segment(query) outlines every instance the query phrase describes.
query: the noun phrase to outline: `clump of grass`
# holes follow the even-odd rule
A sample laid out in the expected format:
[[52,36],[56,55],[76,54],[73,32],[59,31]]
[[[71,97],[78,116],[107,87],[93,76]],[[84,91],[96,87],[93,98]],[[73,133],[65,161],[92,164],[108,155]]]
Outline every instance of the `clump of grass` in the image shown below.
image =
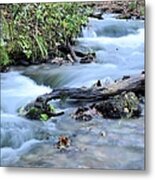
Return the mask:
[[0,45],[0,65],[1,67],[9,65],[10,62],[8,54],[4,46]]

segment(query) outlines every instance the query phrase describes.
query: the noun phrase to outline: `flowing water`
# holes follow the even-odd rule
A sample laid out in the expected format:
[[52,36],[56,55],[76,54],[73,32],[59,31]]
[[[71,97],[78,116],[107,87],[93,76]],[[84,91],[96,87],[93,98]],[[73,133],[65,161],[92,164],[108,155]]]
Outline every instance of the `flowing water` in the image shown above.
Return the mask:
[[[75,111],[74,107],[62,105],[57,102],[51,102],[60,106],[58,107],[66,112],[63,116],[51,119],[47,122],[31,121],[19,116],[17,112],[18,108],[26,104],[34,99],[39,95],[50,92],[53,87],[78,87],[85,86],[89,87],[99,79],[104,83],[111,83],[116,79],[120,78],[124,75],[130,75],[140,73],[144,68],[144,21],[123,20],[119,20],[110,15],[106,15],[104,20],[90,19],[88,27],[83,30],[81,36],[77,39],[75,48],[84,51],[96,51],[96,62],[89,64],[64,65],[59,67],[55,67],[51,65],[47,65],[33,66],[20,69],[16,69],[1,75],[1,166],[39,167],[82,168],[124,169],[144,169],[144,115],[137,119],[127,120],[122,119],[117,121],[95,117],[91,122],[77,122],[72,118],[71,113]],[[65,151],[61,151],[56,148],[55,144],[58,140],[59,135],[67,135],[71,140],[71,146]]]

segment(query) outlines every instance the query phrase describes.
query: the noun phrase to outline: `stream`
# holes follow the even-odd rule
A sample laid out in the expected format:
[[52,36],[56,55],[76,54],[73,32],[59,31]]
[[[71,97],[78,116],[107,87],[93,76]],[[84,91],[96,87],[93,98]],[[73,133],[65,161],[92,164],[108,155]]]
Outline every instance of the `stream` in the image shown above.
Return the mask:
[[[104,119],[100,117],[94,117],[93,121],[85,122],[79,122],[72,118],[71,114],[75,111],[74,105],[66,105],[57,101],[51,102],[61,110],[65,111],[65,114],[59,117],[54,117],[47,122],[35,121],[31,121],[19,116],[17,111],[20,107],[25,105],[33,100],[38,96],[50,92],[52,88],[61,87],[83,87],[81,86],[91,87],[99,78],[103,84],[111,83],[115,80],[120,78],[124,75],[129,75],[141,73],[144,69],[144,21],[132,20],[123,20],[115,19],[113,15],[105,15],[103,20],[99,20],[91,18],[87,27],[83,29],[81,35],[76,41],[75,49],[82,51],[96,52],[96,62],[89,64],[81,64],[56,66],[44,64],[37,66],[24,67],[13,68],[10,72],[1,74],[1,162],[1,166],[28,167],[63,168],[86,168],[109,169],[131,169],[144,170],[144,157],[145,153],[144,140],[145,131],[144,112],[140,118],[127,120],[123,119],[117,120]],[[71,141],[71,146],[64,151],[57,149],[55,145],[60,135],[64,135],[69,137]]]

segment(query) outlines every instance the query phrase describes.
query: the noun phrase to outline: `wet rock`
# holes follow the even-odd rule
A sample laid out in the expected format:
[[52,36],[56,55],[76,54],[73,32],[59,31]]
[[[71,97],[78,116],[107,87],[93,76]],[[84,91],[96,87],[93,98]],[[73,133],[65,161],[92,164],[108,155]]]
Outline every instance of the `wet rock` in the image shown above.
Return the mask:
[[138,96],[138,97],[140,104],[145,105],[145,97],[141,95]]
[[64,59],[60,57],[55,57],[55,58],[51,60],[52,65],[53,64],[57,64],[64,63]]
[[31,107],[27,112],[25,116],[29,119],[40,119],[41,114],[41,110],[40,109],[35,107]]
[[73,65],[73,61],[71,57],[70,58],[70,54],[66,54],[68,55],[64,55],[66,56],[62,58],[63,57],[56,57],[51,60],[50,60],[47,62],[53,65],[57,65],[60,66],[66,64],[71,64],[72,63]]
[[130,78],[130,76],[128,75],[124,75],[126,76],[123,76],[122,80],[125,80]]
[[93,84],[92,88],[99,88],[103,86],[102,82],[100,81],[102,80],[98,80],[97,82]]
[[45,112],[44,110],[39,107],[37,107],[32,104],[28,104],[27,106],[23,107],[22,107],[18,110],[19,114],[20,115],[32,120],[43,120],[45,116],[46,115],[46,120],[49,118],[47,114]]
[[140,16],[140,20],[145,20],[145,16]]
[[109,99],[95,105],[96,110],[100,113],[101,113],[104,118],[116,119],[125,118],[130,118],[139,117],[142,111],[138,97],[133,92],[129,92],[127,93],[123,93],[120,95],[115,96],[110,98]]
[[101,131],[100,134],[101,137],[106,137],[107,136],[107,132],[105,131]]
[[141,74],[145,74],[145,71],[142,71]]
[[89,108],[85,107],[79,107],[76,111],[73,116],[74,119],[78,121],[85,121],[83,122],[88,121],[92,120],[92,118],[93,118]]
[[75,53],[77,56],[82,58],[88,55],[92,55],[95,59],[96,55],[95,52],[89,52],[87,49],[85,50],[74,49]]
[[31,65],[30,64],[29,62],[25,60],[21,60],[20,63],[20,65],[27,66]]
[[105,19],[104,18],[103,15],[103,11],[94,11],[90,16],[90,17],[95,18],[101,20]]
[[0,66],[0,71],[1,73],[5,73],[9,71],[10,69],[10,67],[8,66]]
[[131,19],[132,17],[133,16],[129,13],[125,13],[127,14],[122,14],[118,16],[117,15],[117,19]]
[[22,107],[18,110],[19,114],[20,115],[32,120],[37,120],[46,121],[52,117],[62,115],[65,113],[63,112],[56,112],[55,108],[52,105],[41,102],[36,101],[35,103],[30,103],[24,107]]
[[113,13],[120,14],[123,12],[123,7],[117,6],[113,8],[112,11]]
[[91,54],[89,54],[87,55],[82,58],[81,58],[80,62],[81,64],[92,63],[95,59],[93,55]]

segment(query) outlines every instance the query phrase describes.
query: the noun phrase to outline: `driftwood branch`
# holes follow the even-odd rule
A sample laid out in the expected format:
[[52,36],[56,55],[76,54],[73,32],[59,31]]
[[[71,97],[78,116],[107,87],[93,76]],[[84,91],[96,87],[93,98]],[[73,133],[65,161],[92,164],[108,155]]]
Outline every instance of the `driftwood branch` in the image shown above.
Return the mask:
[[120,94],[125,91],[127,92],[131,91],[136,93],[137,94],[143,94],[144,96],[145,90],[145,76],[144,74],[140,74],[140,75],[126,77],[121,79],[122,80],[117,81],[111,85],[105,87],[101,87],[83,88],[68,88],[52,89],[54,90],[50,93],[39,96],[36,100],[36,104],[38,102],[43,102],[41,103],[47,104],[47,102],[53,99],[62,99],[64,98],[77,101],[86,102],[93,102],[101,100],[105,100],[112,96],[119,94]]
[[78,59],[69,41],[67,44],[67,46],[70,52],[70,54],[73,60],[76,62],[78,61]]

